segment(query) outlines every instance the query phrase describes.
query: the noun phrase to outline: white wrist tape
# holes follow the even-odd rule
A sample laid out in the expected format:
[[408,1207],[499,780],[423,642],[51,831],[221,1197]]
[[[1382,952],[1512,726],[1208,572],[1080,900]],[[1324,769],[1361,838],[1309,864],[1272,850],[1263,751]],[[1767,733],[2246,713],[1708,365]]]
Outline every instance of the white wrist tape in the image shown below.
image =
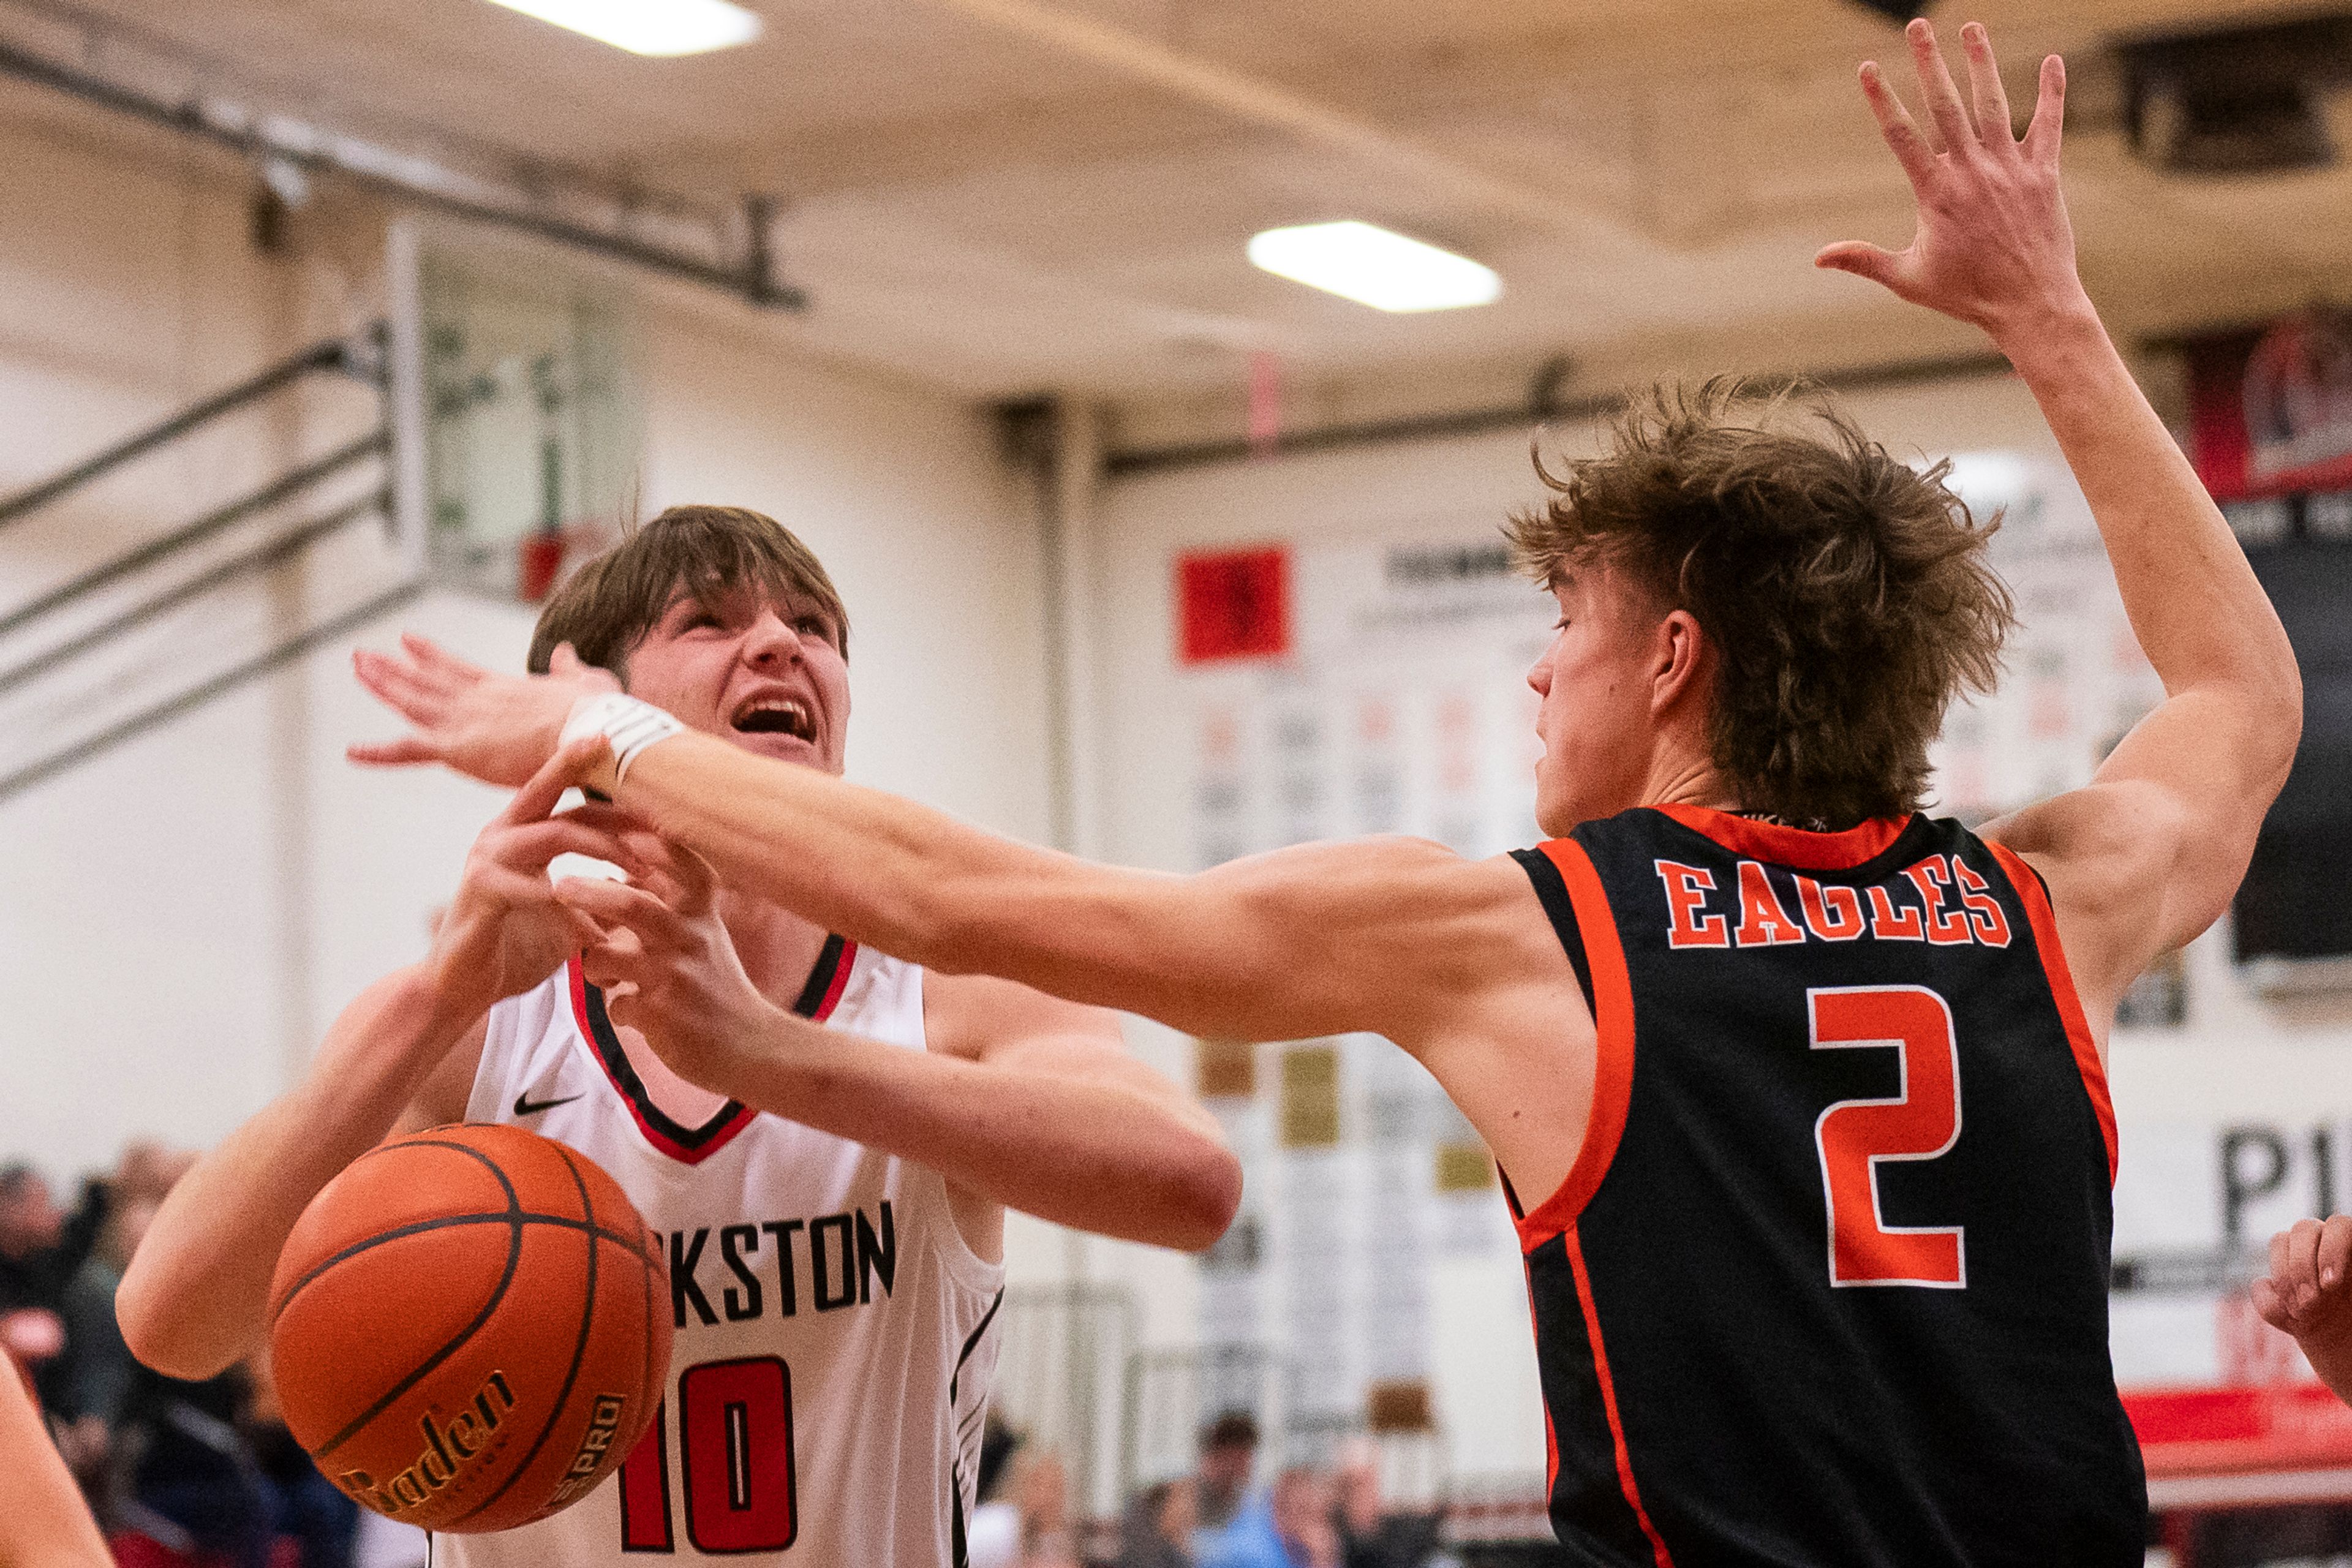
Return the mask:
[[683,731],[685,727],[669,714],[650,703],[619,693],[604,693],[580,699],[573,706],[560,738],[560,747],[593,734],[601,734],[609,744],[614,762],[616,784],[623,780],[633,761],[647,748]]

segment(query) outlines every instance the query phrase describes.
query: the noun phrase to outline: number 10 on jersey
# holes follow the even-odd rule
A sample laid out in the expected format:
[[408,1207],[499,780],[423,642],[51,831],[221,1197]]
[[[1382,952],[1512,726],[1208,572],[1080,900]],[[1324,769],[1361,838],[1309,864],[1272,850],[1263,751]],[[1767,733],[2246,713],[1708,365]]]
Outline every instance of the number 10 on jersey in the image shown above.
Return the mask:
[[1880,1162],[1929,1162],[1949,1152],[1958,1139],[1961,1117],[1956,1039],[1949,1007],[1938,994],[1923,986],[1895,986],[1808,989],[1809,1041],[1812,1049],[1889,1048],[1898,1051],[1898,1092],[1893,1098],[1844,1100],[1828,1106],[1818,1117],[1814,1130],[1829,1218],[1829,1268],[1832,1287],[1885,1285],[1964,1289],[1967,1281],[1963,1226],[1889,1226],[1882,1216],[1878,1182]]
[[[782,1550],[798,1537],[789,1366],[779,1357],[759,1356],[699,1363],[680,1373],[676,1403],[687,1534],[693,1548],[708,1554]],[[623,1552],[673,1552],[676,1549],[668,1486],[667,1401],[618,1473]]]

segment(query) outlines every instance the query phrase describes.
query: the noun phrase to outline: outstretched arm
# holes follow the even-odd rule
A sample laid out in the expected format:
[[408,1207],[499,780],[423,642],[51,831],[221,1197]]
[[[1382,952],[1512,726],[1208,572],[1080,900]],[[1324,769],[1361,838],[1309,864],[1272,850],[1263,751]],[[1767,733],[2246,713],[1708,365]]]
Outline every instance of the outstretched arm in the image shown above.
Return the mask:
[[2226,907],[2244,872],[2262,818],[2284,780],[2301,730],[2301,690],[2291,647],[2225,521],[2132,378],[2081,285],[2059,177],[2065,71],[2056,56],[2043,61],[2034,117],[2021,142],[2014,134],[1991,48],[1980,24],[1963,28],[1971,90],[1965,103],[1923,19],[1908,29],[1928,124],[1914,124],[1874,63],[1862,68],[1864,91],[1918,200],[1918,231],[1903,253],[1848,242],[1825,248],[1817,263],[1874,279],[1906,300],[1976,324],[1989,333],[2033,393],[2091,506],[2136,635],[2164,684],[2168,699],[2111,753],[2090,786],[2024,809],[1985,829],[2028,858],[2050,883],[2063,943],[2099,1031],[2126,984],[2155,955],[2201,932]]
[[[1418,1057],[1482,1133],[1522,1194],[1549,1194],[1571,1165],[1591,1107],[1594,1031],[1573,972],[1525,873],[1508,858],[1467,862],[1439,845],[1401,838],[1304,845],[1184,877],[1098,866],[982,832],[930,809],[805,768],[755,756],[714,737],[686,731],[637,752],[621,781],[608,754],[580,778],[625,814],[704,858],[727,888],[777,902],[835,931],[942,973],[995,975],[1072,1001],[1136,1012],[1206,1038],[1286,1040],[1360,1031],[1382,1034]],[[411,733],[392,742],[352,748],[354,759],[381,765],[438,762],[492,781],[525,773],[553,748],[576,700],[596,693],[561,649],[552,678],[494,676],[412,637],[403,657],[364,652],[356,662],[362,683],[411,722]]]
[[[620,831],[631,818],[702,857],[726,887],[768,899],[845,935],[940,973],[995,974],[1063,998],[1142,1014],[1201,1037],[1287,1040],[1360,1030],[1381,1033],[1416,1051],[1462,1016],[1465,1002],[1500,980],[1542,969],[1558,951],[1524,875],[1507,860],[1468,862],[1436,843],[1401,838],[1302,845],[1186,877],[1100,866],[1000,837],[902,798],[751,754],[718,738],[688,730],[643,751],[620,780],[610,754],[587,751],[576,781],[615,802],[623,816],[573,816]],[[438,762],[488,783],[530,778],[554,752],[576,701],[610,690],[610,679],[558,648],[550,677],[493,675],[411,635],[399,657],[362,649],[354,658],[361,682],[413,725],[398,741],[350,747],[352,760],[379,766]]]

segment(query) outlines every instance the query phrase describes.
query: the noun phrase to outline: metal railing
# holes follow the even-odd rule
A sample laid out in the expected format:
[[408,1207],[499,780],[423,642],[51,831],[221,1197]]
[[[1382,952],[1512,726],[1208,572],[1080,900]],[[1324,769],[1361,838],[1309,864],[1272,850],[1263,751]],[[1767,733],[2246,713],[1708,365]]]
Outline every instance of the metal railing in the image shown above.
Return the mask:
[[[0,500],[0,530],[19,523],[141,458],[160,454],[314,377],[357,380],[376,391],[377,417],[371,429],[0,611],[0,698],[11,698],[65,679],[131,634],[302,560],[320,544],[366,520],[392,518],[392,426],[384,325],[380,322],[352,337],[324,340]],[[158,725],[193,711],[414,600],[424,587],[421,578],[405,576],[394,584],[368,584],[363,596],[246,655],[184,683],[158,682],[163,694],[0,774],[0,802],[62,773]],[[249,530],[257,537],[224,553],[207,548]],[[203,662],[174,657],[174,668]],[[355,499],[348,493],[354,479],[364,487]],[[93,617],[74,625],[76,610]]]

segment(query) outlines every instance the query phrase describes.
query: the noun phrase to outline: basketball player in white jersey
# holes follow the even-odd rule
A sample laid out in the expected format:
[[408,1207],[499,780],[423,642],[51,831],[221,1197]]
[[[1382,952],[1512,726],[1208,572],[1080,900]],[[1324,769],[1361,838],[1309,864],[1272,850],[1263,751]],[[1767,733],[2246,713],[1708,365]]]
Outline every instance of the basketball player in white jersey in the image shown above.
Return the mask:
[[[381,981],[344,1011],[301,1085],[256,1116],[200,1163],[159,1214],[117,1298],[126,1340],[142,1361],[181,1376],[206,1376],[257,1342],[276,1255],[304,1205],[342,1166],[385,1136],[455,1121],[512,1122],[563,1142],[603,1165],[667,1241],[676,1345],[665,1409],[614,1479],[557,1517],[500,1535],[442,1537],[441,1560],[467,1568],[625,1562],[624,1553],[912,1568],[961,1564],[1001,1293],[1003,1208],[1126,1238],[1198,1249],[1221,1235],[1239,1197],[1239,1168],[1204,1112],[1122,1050],[1115,1018],[993,979],[930,974],[758,901],[730,896],[652,836],[551,814],[564,786],[551,765],[481,834],[426,962]],[[579,646],[673,714],[756,755],[839,773],[848,708],[845,614],[821,564],[778,523],[739,509],[690,507],[668,510],[575,575],[541,616],[532,664],[560,642]],[[666,921],[597,924],[556,903],[545,870],[567,851],[618,863],[657,893]],[[691,1082],[646,1046],[698,1067]]]

